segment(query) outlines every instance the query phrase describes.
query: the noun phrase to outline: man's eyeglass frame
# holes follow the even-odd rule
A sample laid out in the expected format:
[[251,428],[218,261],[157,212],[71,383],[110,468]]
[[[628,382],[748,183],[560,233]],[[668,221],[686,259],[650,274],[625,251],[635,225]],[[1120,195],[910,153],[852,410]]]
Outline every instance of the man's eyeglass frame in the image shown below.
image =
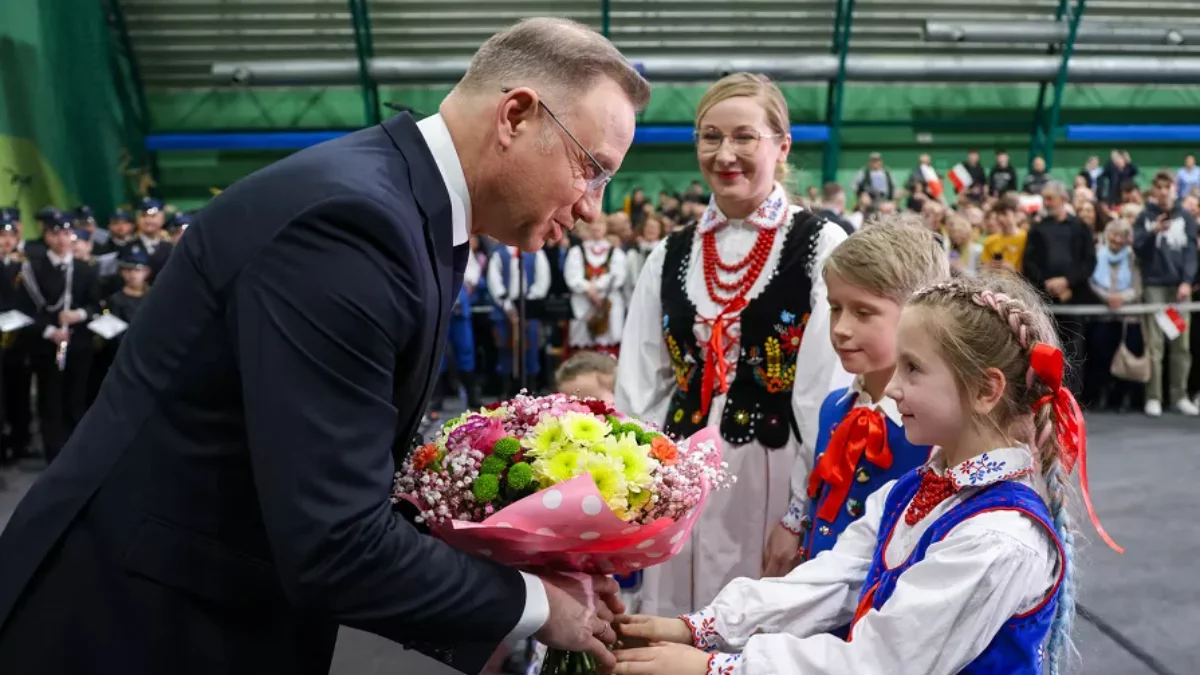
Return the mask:
[[[570,131],[544,102],[539,95],[538,100],[539,105],[584,154],[591,162],[596,172],[595,176],[587,181],[587,190],[589,194],[596,195],[601,194],[604,188],[611,180],[613,176],[576,138]],[[510,93],[513,88],[502,88],[502,93]]]

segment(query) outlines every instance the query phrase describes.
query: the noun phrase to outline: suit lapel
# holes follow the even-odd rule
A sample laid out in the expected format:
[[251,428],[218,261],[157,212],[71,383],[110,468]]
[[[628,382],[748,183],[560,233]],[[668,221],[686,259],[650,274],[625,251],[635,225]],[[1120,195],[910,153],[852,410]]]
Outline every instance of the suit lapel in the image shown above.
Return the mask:
[[[398,467],[411,448],[415,432],[438,375],[448,327],[448,314],[454,300],[456,281],[461,284],[461,273],[458,269],[453,243],[452,212],[449,196],[436,163],[417,126],[410,115],[403,113],[387,120],[381,125],[406,159],[412,195],[423,220],[422,227],[431,271],[438,290],[435,333],[430,358],[414,372],[412,363],[397,363],[393,403],[398,409],[397,430],[393,453]],[[422,378],[421,399],[414,405],[406,391],[414,376]]]

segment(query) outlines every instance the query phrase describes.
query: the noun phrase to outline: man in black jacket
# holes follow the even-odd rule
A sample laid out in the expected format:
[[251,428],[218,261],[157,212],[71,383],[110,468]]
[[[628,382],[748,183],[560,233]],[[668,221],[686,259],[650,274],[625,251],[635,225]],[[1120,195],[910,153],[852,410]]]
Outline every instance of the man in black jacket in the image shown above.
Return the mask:
[[[1051,180],[1042,191],[1045,215],[1030,228],[1022,263],[1022,273],[1053,305],[1068,304],[1089,304],[1091,296],[1088,281],[1095,267],[1096,257],[1094,238],[1089,228],[1068,210],[1069,196],[1065,184]],[[1078,317],[1060,314],[1057,319],[1065,355],[1072,366],[1068,372],[1068,386],[1078,394],[1083,353],[1083,321]]]
[[463,672],[476,673],[502,641],[535,635],[545,644],[592,654],[603,666],[616,663],[602,642],[616,639],[607,621],[620,606],[612,578],[539,578],[457,551],[393,514],[389,501],[394,471],[409,448],[441,361],[450,310],[462,282],[471,230],[534,251],[579,219],[596,217],[603,189],[632,142],[636,113],[649,99],[649,85],[608,41],[581,24],[557,19],[530,19],[486,41],[439,112],[418,124],[407,114],[291,156],[234,184],[198,213],[130,328],[95,404],[61,454],[18,506],[0,540],[0,665],[5,675],[324,674],[330,666],[339,623],[366,630],[440,658]]

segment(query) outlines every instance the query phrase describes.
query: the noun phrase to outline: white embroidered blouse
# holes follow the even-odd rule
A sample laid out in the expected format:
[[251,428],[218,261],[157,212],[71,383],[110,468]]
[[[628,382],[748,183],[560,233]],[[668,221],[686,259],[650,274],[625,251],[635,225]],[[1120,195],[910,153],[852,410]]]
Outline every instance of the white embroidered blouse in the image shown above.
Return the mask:
[[[851,622],[875,551],[884,508],[894,480],[869,497],[863,517],[849,526],[834,546],[781,578],[733,580],[705,610],[683,617],[692,627],[697,647],[718,653],[710,660],[710,674],[739,675],[842,673],[904,675],[952,675],[980,655],[1008,619],[1038,606],[1058,580],[1060,560],[1055,542],[1037,521],[1019,511],[984,512],[959,524],[901,576],[895,590],[881,610],[869,610],[855,626],[852,643],[827,633]],[[950,475],[960,489],[911,527],[900,517],[883,554],[889,567],[904,563],[930,524],[987,485],[1006,480],[1020,481],[1044,495],[1044,484],[1027,447],[999,448],[948,469],[938,448],[926,466],[940,475]]]

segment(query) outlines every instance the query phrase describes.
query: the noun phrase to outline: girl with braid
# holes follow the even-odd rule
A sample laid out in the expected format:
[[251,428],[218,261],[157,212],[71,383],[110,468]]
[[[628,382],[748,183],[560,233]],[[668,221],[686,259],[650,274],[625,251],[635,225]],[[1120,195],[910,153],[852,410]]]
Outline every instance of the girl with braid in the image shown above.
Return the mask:
[[[848,526],[832,548],[780,578],[733,580],[705,610],[676,619],[640,616],[620,617],[622,633],[630,640],[649,639],[653,645],[619,651],[616,673],[624,675],[733,675],[833,673],[943,675],[970,673],[1041,675],[1045,660],[1052,675],[1065,671],[1075,604],[1074,532],[1067,508],[1068,475],[1079,464],[1084,501],[1102,538],[1120,552],[1096,520],[1087,491],[1084,419],[1070,391],[1062,386],[1063,359],[1050,316],[1031,288],[1008,275],[957,279],[920,290],[903,309],[897,333],[897,366],[886,394],[897,403],[909,443],[935,445],[930,461],[870,495],[864,516]],[[829,631],[850,622],[850,635],[843,640]]]

